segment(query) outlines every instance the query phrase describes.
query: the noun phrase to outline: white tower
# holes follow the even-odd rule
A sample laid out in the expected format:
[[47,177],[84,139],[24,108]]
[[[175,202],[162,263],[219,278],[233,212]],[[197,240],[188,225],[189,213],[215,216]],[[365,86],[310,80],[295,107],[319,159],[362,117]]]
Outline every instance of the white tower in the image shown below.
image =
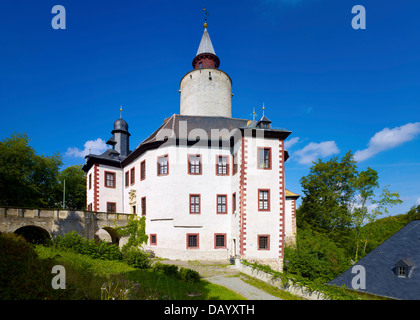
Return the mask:
[[180,115],[215,116],[232,117],[232,82],[229,76],[224,72],[218,69],[220,61],[216,55],[207,30],[207,21],[204,25],[204,32],[196,55],[192,63],[194,69],[186,74],[182,79],[180,85]]

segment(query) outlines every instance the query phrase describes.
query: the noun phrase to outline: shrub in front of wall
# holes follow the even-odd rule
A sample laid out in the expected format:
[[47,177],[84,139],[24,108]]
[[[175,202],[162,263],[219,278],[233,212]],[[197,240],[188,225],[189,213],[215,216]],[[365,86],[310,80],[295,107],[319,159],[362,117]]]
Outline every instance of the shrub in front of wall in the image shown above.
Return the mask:
[[200,276],[198,272],[191,269],[181,267],[178,273],[178,277],[182,280],[188,282],[194,282],[194,283],[199,281],[201,277]]
[[123,260],[128,264],[136,268],[141,269],[145,269],[150,267],[151,265],[151,261],[149,255],[145,252],[138,248],[130,248],[132,249],[125,250]]

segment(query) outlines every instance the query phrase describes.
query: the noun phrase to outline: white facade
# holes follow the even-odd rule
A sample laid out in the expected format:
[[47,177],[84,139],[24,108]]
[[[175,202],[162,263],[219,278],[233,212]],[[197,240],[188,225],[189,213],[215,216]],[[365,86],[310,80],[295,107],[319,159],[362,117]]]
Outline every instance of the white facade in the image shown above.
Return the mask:
[[[144,249],[153,250],[156,255],[164,258],[185,260],[206,259],[226,259],[239,256],[248,260],[266,264],[281,271],[285,240],[294,241],[296,227],[295,214],[295,200],[299,196],[286,191],[284,164],[288,156],[283,144],[291,131],[271,129],[269,120],[264,117],[258,122],[231,118],[231,80],[225,72],[217,69],[219,59],[212,53],[200,54],[194,59],[193,64],[200,67],[186,74],[181,81],[181,114],[167,118],[159,129],[126,156],[116,152],[120,139],[115,135],[107,142],[113,146],[103,154],[87,156],[84,168],[87,174],[87,207],[91,211],[132,213],[146,218],[146,232],[150,238]],[[115,122],[113,132],[122,131],[128,140],[128,124],[122,118]],[[201,68],[200,58],[210,65],[216,61],[215,68]],[[219,156],[229,165],[218,171]],[[213,129],[223,133],[220,139],[213,136]],[[165,157],[165,167],[160,169],[158,163]],[[200,156],[194,160],[192,168],[189,159]],[[197,132],[201,139],[196,141]],[[205,31],[205,40],[209,38]]]
[[180,84],[180,113],[184,115],[225,116],[228,117],[232,117],[232,82],[229,76],[223,71],[216,69],[205,68],[203,69],[197,69],[190,72],[183,77]]

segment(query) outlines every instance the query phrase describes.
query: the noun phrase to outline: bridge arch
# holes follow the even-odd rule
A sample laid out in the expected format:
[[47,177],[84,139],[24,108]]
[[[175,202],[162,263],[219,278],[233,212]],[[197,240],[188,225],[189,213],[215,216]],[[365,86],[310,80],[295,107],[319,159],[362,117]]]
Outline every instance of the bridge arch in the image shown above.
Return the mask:
[[110,227],[101,227],[95,234],[95,240],[100,240],[114,244],[119,244],[120,238],[121,238],[116,230]]
[[46,242],[50,239],[51,239],[51,236],[49,232],[43,228],[33,225],[29,225],[18,228],[13,233],[23,236],[27,242],[35,244],[42,244]]

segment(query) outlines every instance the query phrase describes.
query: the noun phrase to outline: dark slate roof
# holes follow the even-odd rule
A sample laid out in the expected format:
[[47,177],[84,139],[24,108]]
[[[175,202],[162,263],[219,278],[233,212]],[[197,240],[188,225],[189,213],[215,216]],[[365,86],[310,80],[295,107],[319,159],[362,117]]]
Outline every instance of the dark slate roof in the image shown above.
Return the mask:
[[265,115],[263,116],[262,117],[259,121],[259,123],[262,122],[266,122],[271,123],[271,119],[270,121]]
[[[194,116],[173,114],[171,117],[165,119],[162,125],[138,146],[126,157],[119,156],[119,160],[117,160],[108,153],[108,149],[103,155],[90,155],[86,157],[86,163],[83,169],[87,172],[96,160],[100,163],[122,167],[133,161],[144,152],[150,149],[157,148],[169,139],[174,140],[183,140],[192,141],[199,140],[206,143],[210,140],[221,140],[230,143],[231,136],[241,137],[240,131],[244,129],[250,129],[250,131],[261,130],[265,137],[276,137],[281,136],[284,140],[291,132],[286,130],[268,129],[263,129],[255,128],[251,120],[226,117],[208,116]],[[114,140],[110,139],[107,144],[112,144]],[[289,157],[286,152],[286,159]]]
[[[366,274],[366,289],[357,289],[361,291],[402,300],[420,300],[420,220],[416,220],[411,222],[393,235],[354,265],[364,266]],[[344,285],[351,289],[352,280],[356,273],[351,273],[352,267],[327,284],[340,286]],[[398,277],[396,274],[396,265],[401,265],[401,261],[410,268],[408,277]]]

